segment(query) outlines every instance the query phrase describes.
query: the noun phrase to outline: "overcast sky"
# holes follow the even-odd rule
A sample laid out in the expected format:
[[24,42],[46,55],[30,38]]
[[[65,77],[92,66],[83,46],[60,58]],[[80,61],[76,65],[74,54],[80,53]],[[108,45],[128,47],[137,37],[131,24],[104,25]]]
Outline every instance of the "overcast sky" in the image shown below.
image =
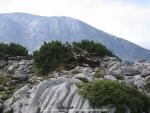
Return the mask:
[[67,16],[79,19],[99,29],[109,33],[128,40],[144,47],[150,49],[150,0],[0,0],[0,13],[20,12],[24,12],[43,16]]

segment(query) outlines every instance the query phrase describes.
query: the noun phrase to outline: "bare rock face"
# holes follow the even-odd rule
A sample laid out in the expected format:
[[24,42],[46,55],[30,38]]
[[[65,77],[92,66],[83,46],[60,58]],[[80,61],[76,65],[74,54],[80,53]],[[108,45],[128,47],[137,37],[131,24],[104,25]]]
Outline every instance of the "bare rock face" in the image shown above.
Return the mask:
[[135,86],[139,89],[142,89],[140,90],[144,89],[145,83],[145,79],[140,75],[137,75],[133,76],[126,76],[123,81],[124,83]]
[[146,62],[137,62],[131,67],[134,69],[138,71],[141,75],[145,77],[146,76],[150,75],[150,63]]
[[[83,66],[78,66],[71,70],[64,70],[61,72],[57,72],[55,71],[46,78],[42,77],[33,76],[28,79],[23,77],[29,77],[32,72],[33,61],[29,59],[19,60],[8,60],[7,62],[4,60],[0,60],[1,63],[0,68],[0,72],[6,72],[12,74],[13,77],[22,80],[26,80],[33,81],[37,84],[30,84],[26,85],[14,93],[11,98],[4,102],[4,112],[12,109],[13,107],[13,113],[69,113],[75,113],[78,111],[86,113],[96,110],[92,108],[87,100],[81,96],[78,89],[77,84],[83,82],[88,82],[98,80],[118,80],[118,75],[122,75],[120,76],[124,78],[119,79],[119,81],[129,85],[134,86],[138,89],[146,92],[145,88],[146,84],[146,81],[150,81],[150,63],[146,62],[138,62],[131,64],[126,63],[112,57],[105,57],[96,59],[96,67]],[[109,106],[102,106],[102,109],[98,109],[101,110],[108,113],[114,113],[115,109]],[[84,51],[82,51],[82,54],[75,54],[77,59],[83,58],[87,59],[87,53]],[[89,57],[87,60],[91,63],[94,59]],[[97,66],[97,60],[100,63]],[[149,92],[146,93],[149,94]]]
[[[72,83],[77,82],[75,81],[70,79],[68,80],[64,78],[60,78],[62,79],[58,79],[47,81],[49,80],[44,81],[38,85],[33,87],[31,90],[22,90],[25,92],[20,94],[18,90],[18,92],[16,92],[15,98],[19,97],[19,99],[13,104],[14,108],[14,113],[51,113],[68,110],[69,111],[75,109],[80,109],[78,110],[85,108],[89,108],[88,102],[86,101],[78,94],[76,85]],[[81,107],[82,105],[82,108]]]
[[28,87],[27,86],[23,88],[14,94],[15,97],[13,97],[19,99],[14,103],[12,105],[14,109],[14,113],[57,113],[61,112],[63,113],[67,112],[70,113],[74,113],[77,111],[85,111],[85,113],[89,113],[86,110],[92,111],[93,110],[90,106],[88,102],[88,100],[86,100],[81,96],[80,96],[76,83],[80,82],[80,81],[76,79],[72,79],[61,78],[57,79],[46,80],[36,86],[32,87],[31,89]]
[[100,67],[106,68],[108,76],[109,75],[114,75],[112,76],[119,75],[129,76],[142,75],[144,77],[148,76],[149,74],[150,76],[150,63],[145,61],[141,62],[136,62],[132,64],[129,64],[125,62],[122,62],[115,58],[111,57],[103,57],[105,58],[101,59]]
[[6,73],[13,76],[15,78],[21,81],[27,80],[30,75],[32,72],[33,63],[32,59],[19,57],[9,57],[6,59],[0,59],[0,73],[2,74]]

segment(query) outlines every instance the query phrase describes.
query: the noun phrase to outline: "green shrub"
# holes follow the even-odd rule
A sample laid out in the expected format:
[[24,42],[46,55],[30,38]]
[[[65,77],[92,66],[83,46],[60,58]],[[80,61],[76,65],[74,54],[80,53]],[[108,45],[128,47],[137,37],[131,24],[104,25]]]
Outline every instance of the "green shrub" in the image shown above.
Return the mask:
[[1,75],[0,73],[0,84],[1,84],[5,86],[7,83],[8,82],[10,82],[12,78],[9,76]]
[[[71,63],[69,64],[73,63],[76,59],[73,58],[73,53],[72,55],[71,49],[70,47],[66,47],[65,45],[58,41],[52,41],[48,43],[44,43],[40,48],[40,49],[34,52],[33,55],[34,60],[35,64],[35,70],[38,74],[43,75],[45,75],[54,70],[60,71],[60,73],[62,69],[64,69],[69,66],[66,64]],[[110,50],[106,49],[107,48],[99,43],[96,43],[92,41],[84,40],[80,42],[74,42],[74,45],[89,51],[89,52],[94,53],[92,52],[96,53],[97,56],[103,56],[107,55],[110,56],[114,56]],[[77,73],[76,71],[75,73]]]
[[146,89],[149,90],[150,90],[150,80],[148,80],[144,83],[146,83]]
[[65,45],[58,41],[51,41],[53,42],[45,43],[44,43],[39,50],[34,52],[33,55],[34,60],[36,68],[37,69],[39,74],[45,75],[49,73],[49,72],[53,70],[58,69],[60,70],[60,67],[62,67],[62,64],[64,68],[65,64],[67,64],[70,58],[71,58],[70,54],[70,50],[64,46]]
[[0,93],[0,100],[3,102],[11,97],[11,94],[8,94],[8,92],[3,91],[1,92]]
[[0,53],[5,54],[7,54],[13,56],[24,56],[28,55],[28,50],[24,47],[18,44],[12,43],[8,44],[0,43]]
[[104,55],[111,56],[116,56],[111,52],[113,51],[108,50],[105,46],[100,43],[97,43],[93,41],[85,40],[80,41],[82,42],[74,42],[73,44],[78,47],[79,47],[89,52],[90,53],[94,53],[99,56],[106,56]]
[[124,79],[123,75],[117,75],[114,77],[118,80],[123,80]]
[[82,95],[89,100],[90,104],[95,108],[99,108],[104,105],[108,105],[110,104],[116,107],[116,109],[115,113],[125,113],[126,111],[126,107],[130,108],[131,109],[131,113],[144,113],[142,112],[148,113],[148,110],[150,106],[150,99],[143,93],[132,87],[130,87],[124,84],[120,83],[116,81],[104,80],[100,80],[96,81],[87,83],[84,83],[80,85],[78,85],[80,89],[81,95]]

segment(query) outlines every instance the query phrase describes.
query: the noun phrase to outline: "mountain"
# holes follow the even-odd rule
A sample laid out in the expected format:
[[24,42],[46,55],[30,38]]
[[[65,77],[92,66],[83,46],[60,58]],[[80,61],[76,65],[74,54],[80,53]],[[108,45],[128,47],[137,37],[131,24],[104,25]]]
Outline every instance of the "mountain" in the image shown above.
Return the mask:
[[56,16],[50,17],[45,17],[28,14],[22,13],[10,13],[6,14],[0,14],[0,42],[4,42],[8,43],[13,42],[21,44],[27,47],[31,53],[34,50],[39,48],[44,41],[47,42],[47,41],[56,40],[66,41],[70,42],[75,41],[79,41],[82,39],[86,39],[93,40],[97,42],[100,42],[110,49],[118,56],[124,60],[135,61],[135,60],[146,59],[150,59],[150,51],[139,46],[126,40],[117,37],[109,34],[103,31],[97,29],[79,20],[74,19],[69,17],[54,17]]

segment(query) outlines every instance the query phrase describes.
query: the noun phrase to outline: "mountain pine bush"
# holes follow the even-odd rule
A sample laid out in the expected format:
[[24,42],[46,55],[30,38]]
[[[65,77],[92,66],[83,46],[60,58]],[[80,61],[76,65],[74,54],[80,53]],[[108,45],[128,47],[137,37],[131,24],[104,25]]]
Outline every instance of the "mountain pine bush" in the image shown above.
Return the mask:
[[[65,46],[65,44],[64,44],[59,41],[52,41],[47,43],[45,42],[40,48],[40,49],[34,52],[33,55],[34,60],[35,64],[35,68],[36,72],[40,74],[41,75],[45,75],[54,70],[56,70],[58,71],[65,68],[68,63],[73,63],[71,62],[75,60],[74,59],[70,48]],[[80,42],[75,42],[73,43],[74,45],[84,49],[92,53],[92,52],[96,53],[97,56],[102,56],[102,57],[106,55],[109,56],[114,56],[113,53],[104,46],[98,43],[93,42],[93,41],[84,40]]]
[[105,46],[100,43],[97,43],[93,41],[87,40],[81,40],[81,42],[73,42],[74,45],[83,49],[89,52],[90,53],[94,53],[98,56],[116,56],[111,52],[113,51],[108,50]]
[[13,43],[8,44],[0,43],[0,53],[5,54],[7,54],[13,56],[27,56],[28,54],[28,50],[24,47],[21,45]]
[[37,72],[40,74],[44,75],[48,74],[51,71],[56,69],[56,70],[61,67],[65,66],[65,65],[68,61],[70,57],[70,51],[64,46],[65,45],[58,41],[51,41],[53,42],[44,43],[44,45],[42,45],[40,49],[34,52],[33,55],[34,60]]
[[126,113],[127,107],[130,108],[131,112],[132,113],[144,113],[142,112],[148,113],[148,111],[150,107],[150,99],[146,94],[141,92],[134,88],[130,86],[128,86],[122,83],[117,82],[119,81],[103,80],[97,80],[97,81],[86,83],[84,83],[77,86],[80,88],[80,92],[84,97],[88,99],[92,107],[96,108],[100,108],[101,106],[110,105],[110,104],[116,107],[116,109],[115,113]]

